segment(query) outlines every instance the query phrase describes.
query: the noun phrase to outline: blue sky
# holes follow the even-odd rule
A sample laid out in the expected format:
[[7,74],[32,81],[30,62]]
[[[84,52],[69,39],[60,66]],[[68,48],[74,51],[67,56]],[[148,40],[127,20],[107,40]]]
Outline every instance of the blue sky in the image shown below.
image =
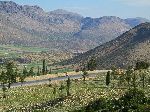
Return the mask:
[[46,12],[57,9],[63,9],[74,12],[78,13],[84,16],[96,17],[107,16],[117,16],[123,18],[140,17],[146,18],[150,19],[150,0],[11,0],[19,4],[24,5],[37,5],[43,8]]

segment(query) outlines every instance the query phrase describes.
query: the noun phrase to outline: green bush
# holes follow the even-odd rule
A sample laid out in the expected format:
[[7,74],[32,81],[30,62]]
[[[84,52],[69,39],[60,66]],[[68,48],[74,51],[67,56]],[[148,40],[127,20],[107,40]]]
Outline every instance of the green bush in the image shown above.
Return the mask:
[[118,100],[119,104],[120,107],[122,111],[137,110],[139,109],[139,105],[143,105],[143,104],[147,103],[147,98],[145,96],[144,92],[140,90],[136,89],[132,89],[130,90],[125,93],[125,95],[124,95]]
[[115,99],[109,99],[107,100],[103,98],[98,99],[98,100],[90,102],[87,106],[84,107],[80,110],[77,112],[99,112],[97,111],[104,112],[145,112],[149,111],[150,107],[149,103],[149,99],[146,97],[145,96],[144,92],[140,90],[136,89],[132,89],[128,91],[120,98],[118,100],[114,98]]
[[103,98],[101,98],[95,101],[90,102],[85,108],[84,111],[87,112],[92,112],[100,110],[106,109],[107,103],[105,99]]

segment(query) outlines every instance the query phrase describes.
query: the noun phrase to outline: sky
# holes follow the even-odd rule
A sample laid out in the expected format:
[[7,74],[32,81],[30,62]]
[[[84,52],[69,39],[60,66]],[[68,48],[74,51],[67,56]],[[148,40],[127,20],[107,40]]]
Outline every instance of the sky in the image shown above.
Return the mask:
[[[23,5],[37,5],[44,9],[44,10],[48,12],[54,10],[59,9],[63,9],[80,14],[83,16],[88,17],[94,17],[111,16],[117,16],[121,18],[126,18],[141,17],[145,18],[150,19],[150,0],[11,0],[18,4]],[[2,0],[5,1],[11,1],[9,0]]]

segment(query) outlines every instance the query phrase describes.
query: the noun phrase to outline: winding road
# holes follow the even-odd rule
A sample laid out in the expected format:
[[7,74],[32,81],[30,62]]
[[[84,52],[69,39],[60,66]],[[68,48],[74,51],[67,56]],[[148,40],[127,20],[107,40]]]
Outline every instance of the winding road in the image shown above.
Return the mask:
[[[11,84],[11,88],[13,88],[23,86],[28,86],[37,85],[44,84],[48,84],[52,81],[63,81],[68,79],[68,77],[71,79],[78,79],[82,78],[82,74],[78,74],[74,75],[68,76],[63,76],[59,77],[51,78],[46,79],[38,80],[29,81],[21,83],[21,82]],[[96,73],[93,73],[89,74],[88,77],[94,77],[98,74],[97,73],[104,73],[110,70],[97,70]],[[2,85],[0,85],[0,88],[2,88]]]

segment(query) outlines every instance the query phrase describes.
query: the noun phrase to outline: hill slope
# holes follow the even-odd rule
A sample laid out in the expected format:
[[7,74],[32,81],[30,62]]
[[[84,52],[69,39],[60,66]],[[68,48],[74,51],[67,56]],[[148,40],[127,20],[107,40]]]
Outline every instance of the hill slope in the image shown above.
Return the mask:
[[137,25],[142,22],[148,21],[149,20],[137,21],[139,22],[133,25],[132,21],[121,19],[117,17],[109,17],[93,18],[87,17],[85,18],[78,14],[70,12],[60,9],[49,12],[46,12],[41,8],[37,6],[30,6],[26,5],[22,6],[15,3],[11,1],[0,1],[0,32],[1,30],[0,39],[0,44],[13,44],[17,45],[45,47],[54,50],[58,50],[62,51],[63,50],[71,52],[81,51],[82,52],[86,51],[100,45],[113,39],[125,32],[135,25]]
[[150,23],[144,23],[139,25],[127,32],[115,39],[91,50],[78,56],[73,58],[73,59],[67,61],[68,64],[81,64],[85,63],[92,57],[96,57],[97,62],[98,64],[98,68],[109,68],[113,66],[122,67],[127,67],[127,66],[135,64],[136,61],[141,60],[145,60],[150,62]]

